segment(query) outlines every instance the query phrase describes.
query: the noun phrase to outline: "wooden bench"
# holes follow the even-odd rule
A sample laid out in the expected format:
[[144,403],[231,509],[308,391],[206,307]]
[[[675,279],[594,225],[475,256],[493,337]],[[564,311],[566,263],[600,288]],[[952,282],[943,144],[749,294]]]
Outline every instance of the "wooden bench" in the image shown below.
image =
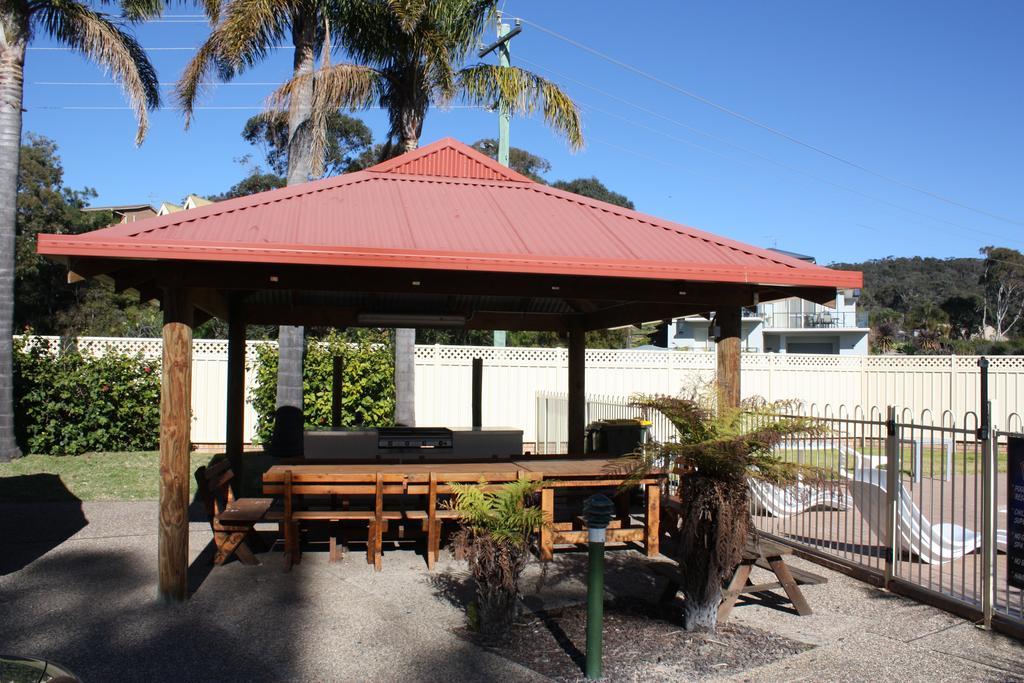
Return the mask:
[[[296,473],[287,469],[281,483],[264,483],[264,492],[283,496],[284,507],[279,516],[284,532],[285,570],[301,562],[301,526],[303,522],[317,522],[338,523],[346,521],[367,521],[367,561],[377,571],[382,570],[382,549],[383,535],[388,529],[389,522],[403,519],[402,511],[384,510],[385,495],[401,494],[405,492],[405,477],[400,474],[370,473]],[[313,496],[330,497],[331,503],[328,509],[301,509],[296,505],[300,501]],[[339,560],[338,534],[333,532],[329,536],[329,560]],[[367,509],[351,509],[349,505],[353,497],[365,497],[371,502]],[[340,510],[333,503],[338,496],[344,501]]]
[[222,565],[234,554],[243,564],[258,565],[259,561],[245,542],[253,535],[255,524],[266,519],[272,502],[271,498],[235,498],[230,484],[234,476],[228,460],[224,459],[208,466],[200,466],[195,473],[198,491],[209,519],[216,549],[214,565]]
[[[782,544],[776,543],[751,535],[748,539],[742,559],[724,590],[717,617],[719,623],[727,620],[739,596],[782,588],[800,616],[812,615],[812,610],[798,585],[812,585],[826,583],[827,579],[819,575],[787,565],[783,558],[792,554],[792,549]],[[676,564],[658,563],[651,566],[652,571],[669,579],[660,599],[664,603],[672,602],[682,584],[682,577]],[[773,572],[777,580],[769,583],[753,584],[749,578],[754,566]]]

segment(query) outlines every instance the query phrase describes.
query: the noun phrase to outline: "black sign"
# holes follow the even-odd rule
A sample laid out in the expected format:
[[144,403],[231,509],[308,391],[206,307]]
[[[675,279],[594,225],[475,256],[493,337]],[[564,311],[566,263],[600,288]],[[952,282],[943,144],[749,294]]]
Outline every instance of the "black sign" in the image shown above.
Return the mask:
[[1009,586],[1024,589],[1024,437],[1008,437],[1008,444],[1007,537],[1007,578]]

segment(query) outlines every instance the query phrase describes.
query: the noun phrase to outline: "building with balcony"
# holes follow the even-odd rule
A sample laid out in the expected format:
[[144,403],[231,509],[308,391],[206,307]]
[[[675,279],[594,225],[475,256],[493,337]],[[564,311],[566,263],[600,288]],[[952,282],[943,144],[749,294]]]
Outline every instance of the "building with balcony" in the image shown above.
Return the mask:
[[[741,331],[742,350],[750,352],[866,355],[868,351],[869,326],[866,313],[857,311],[857,303],[860,296],[860,289],[837,290],[834,308],[794,297],[758,305],[754,308],[744,310]],[[715,345],[711,319],[701,316],[691,316],[674,320],[668,330],[668,347],[698,351],[713,350]],[[814,263],[813,257],[787,252],[781,253]]]

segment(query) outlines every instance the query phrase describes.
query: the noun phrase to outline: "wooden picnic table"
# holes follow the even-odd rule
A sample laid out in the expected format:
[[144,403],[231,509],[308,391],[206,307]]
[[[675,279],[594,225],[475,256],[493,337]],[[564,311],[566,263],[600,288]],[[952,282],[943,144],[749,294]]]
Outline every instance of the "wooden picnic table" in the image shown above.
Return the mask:
[[[550,523],[541,530],[540,555],[543,560],[552,559],[555,544],[585,544],[588,531],[574,528],[573,522],[555,522],[555,489],[611,488],[620,486],[628,476],[615,459],[605,458],[540,458],[522,457],[503,460],[445,462],[385,463],[380,462],[360,463],[319,461],[315,464],[297,460],[274,465],[263,474],[264,493],[281,493],[286,471],[291,473],[292,481],[311,483],[339,475],[368,475],[385,474],[387,482],[382,487],[384,495],[425,495],[432,473],[438,481],[472,481],[483,479],[490,483],[501,483],[526,478],[542,480],[541,507]],[[639,542],[650,557],[659,554],[660,483],[666,474],[656,472],[638,482],[645,495],[643,526],[632,527],[628,514],[621,515],[607,531],[607,542]],[[365,492],[365,486],[353,485],[353,491]]]

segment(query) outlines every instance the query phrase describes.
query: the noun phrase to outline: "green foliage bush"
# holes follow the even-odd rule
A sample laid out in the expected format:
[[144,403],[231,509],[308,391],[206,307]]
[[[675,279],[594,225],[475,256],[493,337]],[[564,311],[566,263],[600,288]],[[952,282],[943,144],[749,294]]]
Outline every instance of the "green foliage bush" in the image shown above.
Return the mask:
[[[303,367],[305,425],[307,429],[330,427],[331,422],[333,357],[339,356],[344,359],[344,392],[342,402],[342,427],[392,425],[395,402],[393,344],[388,332],[377,330],[353,330],[345,333],[333,332],[324,339],[307,344]],[[270,344],[257,347],[256,370],[256,385],[253,391],[252,403],[257,415],[256,438],[259,443],[269,443],[272,433],[276,400],[278,353]]]
[[16,340],[14,358],[14,393],[17,437],[21,448],[27,453],[54,455],[76,455],[87,452],[152,450],[158,446],[159,428],[160,374],[157,363],[138,356],[110,353],[97,357],[83,355],[73,350],[59,352],[46,339]]

